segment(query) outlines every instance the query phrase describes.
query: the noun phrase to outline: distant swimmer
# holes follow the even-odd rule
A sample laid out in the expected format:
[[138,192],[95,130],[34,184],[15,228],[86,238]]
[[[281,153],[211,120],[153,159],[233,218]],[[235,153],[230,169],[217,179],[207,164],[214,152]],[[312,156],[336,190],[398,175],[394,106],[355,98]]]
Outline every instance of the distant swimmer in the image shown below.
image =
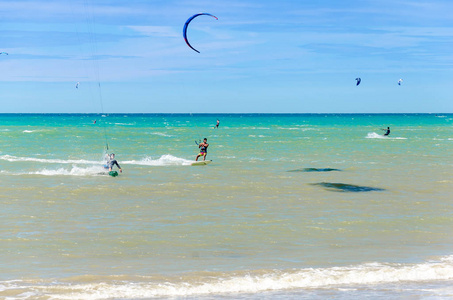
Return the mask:
[[208,149],[209,145],[207,142],[207,138],[204,138],[202,143],[199,143],[198,146],[200,150],[200,153],[197,155],[196,160],[197,161],[200,156],[203,156],[203,162],[206,158],[207,152],[207,147]]
[[110,173],[110,171],[112,171],[113,166],[116,165],[121,173],[122,171],[122,170],[120,166],[115,158],[115,154],[113,153],[112,153],[108,156],[108,160],[106,166],[105,164],[105,168],[108,168]]
[[220,127],[219,126],[220,121],[218,119],[215,127],[216,128]]
[[387,132],[384,134],[384,136],[388,136],[390,133],[390,129],[388,126],[387,129],[381,129]]

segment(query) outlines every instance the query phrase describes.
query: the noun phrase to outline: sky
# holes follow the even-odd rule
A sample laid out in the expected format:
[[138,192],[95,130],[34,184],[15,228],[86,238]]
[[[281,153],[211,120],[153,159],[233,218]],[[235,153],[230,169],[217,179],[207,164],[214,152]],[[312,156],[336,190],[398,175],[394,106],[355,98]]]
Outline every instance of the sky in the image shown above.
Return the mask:
[[[127,0],[74,0],[70,1],[2,0],[0,4],[0,51],[8,54],[0,54],[0,113],[453,113],[453,0],[409,1],[365,0],[361,1],[263,0]],[[200,12],[214,14],[218,20],[208,16],[197,17],[188,26],[188,39],[198,53],[187,47],[182,35],[183,25],[189,17]],[[361,77],[361,84],[356,86],[356,77]]]

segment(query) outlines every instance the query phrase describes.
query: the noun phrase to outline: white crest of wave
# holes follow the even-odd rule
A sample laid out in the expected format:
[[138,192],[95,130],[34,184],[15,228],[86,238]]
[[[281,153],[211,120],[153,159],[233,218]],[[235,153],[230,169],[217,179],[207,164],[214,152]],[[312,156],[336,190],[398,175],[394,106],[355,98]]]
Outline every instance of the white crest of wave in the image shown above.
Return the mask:
[[168,154],[166,154],[157,159],[153,159],[149,157],[147,157],[141,160],[137,161],[138,160],[124,161],[121,163],[125,164],[143,165],[150,166],[178,166],[189,165],[194,162],[193,161],[182,158],[176,157],[172,155]]
[[[42,293],[51,299],[113,299],[124,298],[145,299],[155,297],[180,297],[202,295],[215,295],[231,293],[258,293],[266,291],[279,290],[313,288],[323,288],[335,286],[339,288],[346,286],[350,288],[356,285],[368,285],[401,282],[416,282],[438,280],[453,280],[453,256],[448,256],[436,262],[429,262],[417,264],[392,264],[372,263],[346,267],[318,268],[310,268],[290,271],[266,270],[259,271],[255,274],[245,272],[232,274],[224,273],[201,276],[194,276],[189,279],[180,279],[175,282],[171,279],[155,282],[150,278],[147,282],[146,277],[140,277],[140,281],[131,282],[114,280],[109,282],[105,282],[82,284],[58,284],[49,288],[49,284],[27,286],[38,294]],[[3,283],[5,289],[18,289],[20,285],[17,281],[13,283]]]
[[101,166],[93,166],[84,168],[75,166],[71,166],[73,167],[70,169],[61,168],[53,170],[51,169],[44,169],[37,171],[33,172],[29,172],[28,174],[33,175],[37,175],[54,176],[58,175],[73,176],[79,176],[98,175],[102,173],[102,172],[106,172],[104,168]]
[[157,132],[153,132],[149,134],[154,135],[165,137],[171,137],[173,136],[165,133]]
[[102,163],[99,161],[79,160],[75,160],[53,159],[40,158],[26,157],[20,157],[8,155],[0,155],[0,160],[5,160],[11,162],[25,162],[30,161],[34,162],[49,163],[71,164],[98,164]]

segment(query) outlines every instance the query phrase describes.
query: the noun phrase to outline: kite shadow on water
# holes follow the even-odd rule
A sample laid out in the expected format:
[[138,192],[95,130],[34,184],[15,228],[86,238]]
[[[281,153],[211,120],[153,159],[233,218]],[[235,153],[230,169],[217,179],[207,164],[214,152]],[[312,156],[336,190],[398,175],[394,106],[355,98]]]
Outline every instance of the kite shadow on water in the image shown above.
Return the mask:
[[343,171],[339,169],[329,168],[301,168],[303,169],[298,169],[286,171],[289,172],[324,172],[339,171]]
[[322,182],[320,183],[312,183],[311,185],[321,186],[327,189],[327,190],[341,192],[362,192],[381,191],[385,191],[385,189],[373,187],[355,185],[340,183]]

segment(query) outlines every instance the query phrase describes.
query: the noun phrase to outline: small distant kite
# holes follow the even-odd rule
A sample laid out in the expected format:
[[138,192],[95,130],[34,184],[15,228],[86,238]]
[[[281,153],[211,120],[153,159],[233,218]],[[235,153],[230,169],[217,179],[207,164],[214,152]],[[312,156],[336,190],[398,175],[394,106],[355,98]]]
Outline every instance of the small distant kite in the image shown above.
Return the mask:
[[187,28],[190,22],[195,18],[201,15],[205,15],[210,16],[217,20],[219,19],[215,16],[211,14],[207,13],[198,13],[189,18],[185,23],[183,29],[183,36],[187,45],[192,49],[198,53],[200,53],[200,52],[191,46],[187,38]]
[[6,55],[10,55],[6,52],[0,52],[0,55],[5,54]]
[[357,81],[356,86],[358,86],[361,82],[361,78],[356,78],[355,80]]
[[75,86],[76,90],[77,89],[79,88],[79,84],[81,83],[77,82]]
[[399,79],[398,81],[398,85],[401,85],[403,81],[403,79]]

